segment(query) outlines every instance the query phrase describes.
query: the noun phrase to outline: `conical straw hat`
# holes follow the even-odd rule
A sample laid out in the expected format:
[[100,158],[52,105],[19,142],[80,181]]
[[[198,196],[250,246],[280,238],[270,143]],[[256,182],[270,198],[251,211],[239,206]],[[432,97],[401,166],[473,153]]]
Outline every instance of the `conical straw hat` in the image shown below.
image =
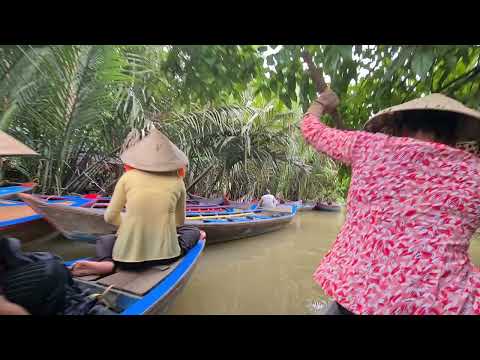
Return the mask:
[[472,139],[476,139],[480,138],[480,112],[469,108],[457,101],[442,94],[434,93],[433,94],[382,110],[370,118],[363,128],[368,131],[375,132],[381,131],[386,126],[392,125],[396,115],[401,112],[412,110],[429,110],[446,111],[463,115],[457,131],[457,136],[459,140]]
[[[153,126],[147,135],[139,140],[136,133],[132,135],[137,137],[136,141],[132,141],[127,138],[125,149],[120,157],[123,162],[137,169],[146,171],[159,172],[173,171],[188,166],[188,159],[184,153],[163,134]],[[132,133],[129,137],[131,139]]]
[[0,131],[0,156],[14,156],[35,155],[39,154],[28,147],[2,131]]

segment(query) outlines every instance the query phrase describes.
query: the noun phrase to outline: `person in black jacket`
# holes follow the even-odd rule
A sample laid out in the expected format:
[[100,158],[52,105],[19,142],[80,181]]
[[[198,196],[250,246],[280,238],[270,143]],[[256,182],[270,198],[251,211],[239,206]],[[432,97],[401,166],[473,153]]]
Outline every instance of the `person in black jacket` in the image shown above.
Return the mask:
[[93,315],[97,314],[108,315],[116,314],[106,307],[95,298],[90,298],[91,293],[78,287],[74,282],[68,269],[64,266],[63,262],[59,257],[47,252],[22,252],[19,239],[0,237],[0,285],[2,293],[0,297],[0,315]]

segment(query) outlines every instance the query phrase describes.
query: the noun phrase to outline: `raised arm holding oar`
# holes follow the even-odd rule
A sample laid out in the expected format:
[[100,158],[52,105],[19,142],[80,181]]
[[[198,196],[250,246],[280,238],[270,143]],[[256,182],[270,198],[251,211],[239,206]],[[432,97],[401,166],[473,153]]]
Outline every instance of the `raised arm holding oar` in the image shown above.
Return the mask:
[[314,279],[333,300],[326,314],[393,314],[416,315],[439,314],[480,314],[480,273],[470,261],[468,254],[470,239],[480,224],[480,157],[452,147],[456,142],[464,140],[461,135],[480,138],[480,134],[459,131],[468,123],[480,121],[480,113],[440,94],[434,94],[386,110],[372,117],[366,127],[372,131],[380,131],[386,125],[395,130],[394,136],[378,133],[338,130],[321,123],[320,118],[324,113],[333,113],[339,101],[331,90],[325,89],[304,115],[301,127],[304,138],[319,151],[352,166],[352,179],[348,195],[346,220],[332,248],[327,254],[314,274]]

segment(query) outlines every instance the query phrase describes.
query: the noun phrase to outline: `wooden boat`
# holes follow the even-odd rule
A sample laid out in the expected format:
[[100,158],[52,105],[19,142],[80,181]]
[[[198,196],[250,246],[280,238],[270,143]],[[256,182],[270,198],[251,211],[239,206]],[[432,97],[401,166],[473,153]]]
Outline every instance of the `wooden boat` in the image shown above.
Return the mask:
[[1,186],[0,187],[0,199],[4,200],[11,199],[16,199],[19,193],[26,193],[31,192],[36,185],[37,184],[29,183],[19,183],[21,184],[15,183],[8,183]]
[[[243,203],[239,206],[231,205],[211,205],[189,204],[187,202],[186,211],[188,213],[198,212],[201,213],[210,213],[233,212],[239,210],[243,210],[252,209],[255,205],[248,203]],[[82,197],[92,201],[92,204],[95,203],[97,208],[102,208],[101,203],[105,204],[104,207],[108,206],[108,204],[112,197],[106,197],[91,195],[85,195]]]
[[337,204],[330,204],[319,202],[314,206],[313,210],[322,211],[337,212],[341,210],[341,205]]
[[[207,233],[208,244],[253,236],[280,229],[290,223],[296,213],[296,207],[294,206],[288,211],[284,211],[260,209],[244,213],[222,215],[187,217],[186,224],[197,226]],[[104,209],[107,204],[101,204],[100,208],[93,202],[82,207],[72,207],[60,204],[49,204],[32,195],[22,194],[21,198],[39,213],[43,215],[66,237],[72,240],[94,242],[98,236],[115,233],[116,229],[113,225],[107,224],[104,220]]]
[[[36,240],[46,240],[58,234],[58,231],[50,224],[44,220],[43,216],[37,213],[29,206],[25,203],[20,201],[4,200],[0,200],[0,234],[15,237],[24,243]],[[49,204],[61,204],[71,206],[81,206],[86,202],[74,197],[66,197],[43,197],[42,200]]]
[[188,224],[196,226],[207,233],[208,244],[227,241],[249,237],[258,235],[278,230],[289,224],[293,219],[297,211],[295,205],[290,212],[260,209],[251,214],[247,215],[239,214],[239,216],[218,218],[214,219],[205,217],[203,219],[189,220]]
[[20,198],[39,214],[43,215],[49,223],[50,223],[68,239],[82,241],[94,242],[98,236],[115,233],[116,227],[105,222],[104,217],[105,210],[108,205],[108,201],[96,199],[82,199],[87,201],[80,207],[75,207],[64,204],[50,204],[36,196],[28,194],[19,194]]
[[189,194],[187,195],[191,198],[187,200],[187,206],[223,206],[232,207],[247,208],[253,204],[249,202],[238,202],[230,200],[226,200],[222,197],[211,199],[206,198],[195,195]]
[[[214,205],[194,203],[188,203],[187,201],[186,208],[186,212],[200,212],[205,213],[209,212],[216,213],[224,211],[234,211],[235,208],[242,209],[247,209],[251,207],[250,203],[241,204],[241,206],[236,207],[233,205]],[[103,197],[96,194],[89,194],[82,197],[88,199],[97,204],[97,207],[101,207],[100,204],[104,202],[106,207],[112,198],[110,197]]]
[[304,204],[299,207],[298,211],[309,211],[313,210],[313,209],[315,206],[315,204]]
[[[205,240],[200,240],[188,253],[176,262],[166,266],[153,267],[143,271],[138,272],[124,271],[119,271],[111,275],[104,277],[95,276],[75,277],[74,280],[80,288],[87,289],[96,293],[103,293],[109,286],[113,285],[113,287],[105,296],[108,303],[113,305],[116,311],[120,315],[142,315],[161,314],[166,312],[171,304],[187,283],[196,266],[205,246]],[[77,260],[64,263],[68,266],[73,265]]]
[[[191,205],[187,204],[186,208],[187,216],[189,212],[190,213],[198,215],[198,213],[227,213],[234,212],[237,210],[235,207],[228,205]],[[81,197],[92,201],[86,206],[94,204],[96,208],[106,208],[111,200],[111,197],[105,197],[97,196],[85,195]],[[241,209],[247,209],[247,203]]]
[[224,205],[191,205],[187,204],[186,209],[188,211],[211,212],[228,211],[231,209],[243,209],[245,210],[250,208],[256,205],[249,203],[238,203],[240,204]]
[[297,211],[304,211],[311,210],[314,208],[315,204],[310,202],[304,202],[301,200],[297,201],[288,201],[281,205],[293,206],[293,205],[297,206]]
[[187,199],[187,204],[189,203],[193,205],[195,204],[200,205],[223,205],[224,200],[223,197],[216,198],[214,199],[210,199],[190,194],[188,195],[190,199]]
[[227,215],[247,213],[260,211],[261,210],[256,210],[256,206],[254,205],[247,209],[227,208],[223,209],[219,209],[216,211],[212,210],[214,209],[209,209],[206,211],[198,210],[196,209],[194,210],[187,208],[186,215],[188,219],[188,217],[201,216],[216,216]]
[[299,208],[299,211],[308,211],[313,210],[316,204],[313,202],[302,202],[302,203]]

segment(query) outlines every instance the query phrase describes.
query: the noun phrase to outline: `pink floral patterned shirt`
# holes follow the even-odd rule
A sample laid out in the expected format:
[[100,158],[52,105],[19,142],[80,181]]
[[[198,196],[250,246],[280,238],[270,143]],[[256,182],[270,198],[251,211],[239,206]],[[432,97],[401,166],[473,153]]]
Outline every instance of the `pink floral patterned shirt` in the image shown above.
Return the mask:
[[314,115],[306,114],[302,124],[302,131],[306,140],[318,150],[352,167],[352,178],[348,196],[346,220],[333,246],[314,273],[314,278],[326,293],[347,309],[356,314],[480,314],[480,271],[469,261],[468,248],[472,235],[480,225],[480,158],[464,151],[441,144],[359,131],[344,131],[331,128],[323,124]]

